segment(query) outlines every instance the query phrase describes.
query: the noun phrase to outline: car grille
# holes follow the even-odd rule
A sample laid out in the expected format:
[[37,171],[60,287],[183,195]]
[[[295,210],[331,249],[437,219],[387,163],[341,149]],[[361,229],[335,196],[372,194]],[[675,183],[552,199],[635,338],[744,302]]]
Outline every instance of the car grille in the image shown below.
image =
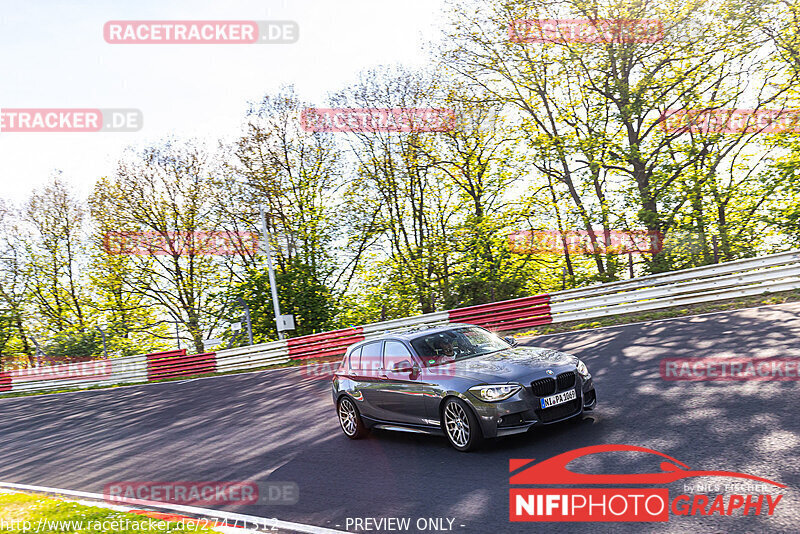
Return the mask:
[[560,373],[555,379],[549,377],[536,380],[531,383],[531,386],[533,394],[539,397],[547,396],[556,393],[556,391],[564,391],[573,388],[576,382],[576,375],[574,371]]
[[574,387],[576,380],[575,371],[571,371],[569,372],[562,373],[557,376],[558,391],[563,391]]
[[563,404],[548,408],[539,410],[536,410],[540,420],[543,423],[547,423],[568,417],[578,412],[581,407],[581,399],[579,398]]
[[556,381],[552,378],[543,378],[533,381],[531,384],[533,394],[539,397],[547,396],[555,393],[556,389]]

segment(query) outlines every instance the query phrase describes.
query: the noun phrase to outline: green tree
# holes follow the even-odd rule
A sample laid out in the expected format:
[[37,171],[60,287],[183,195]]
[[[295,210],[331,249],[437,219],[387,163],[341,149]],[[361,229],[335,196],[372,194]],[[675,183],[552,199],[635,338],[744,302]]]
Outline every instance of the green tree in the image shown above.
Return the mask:
[[154,303],[159,309],[159,323],[173,321],[182,327],[195,351],[204,352],[203,340],[219,327],[220,289],[229,286],[231,277],[224,265],[225,259],[211,255],[199,236],[222,229],[221,222],[216,216],[218,166],[203,149],[190,143],[165,142],[148,148],[139,153],[130,153],[120,161],[116,175],[97,183],[90,200],[93,217],[100,228],[116,230],[124,248],[127,235],[155,242],[151,253],[129,255],[128,275],[114,280],[104,289],[114,291],[113,285],[118,282],[125,285],[125,289],[143,300],[133,302],[135,310],[144,302]]
[[[458,190],[452,181],[444,179],[445,171],[435,164],[441,160],[436,132],[403,132],[381,131],[347,134],[355,175],[348,185],[345,197],[351,228],[357,228],[361,234],[355,238],[360,254],[364,255],[366,243],[391,260],[388,268],[394,276],[407,278],[406,287],[413,288],[413,299],[418,310],[425,314],[437,309],[440,297],[437,287],[448,287],[449,270],[454,256],[448,231],[458,210]],[[333,97],[333,104],[340,107],[368,109],[393,108],[411,109],[436,107],[436,85],[432,78],[424,73],[385,68],[364,72],[359,82]]]
[[30,281],[29,287],[32,303],[37,313],[39,326],[43,332],[48,334],[62,332],[72,328],[81,331],[86,329],[88,322],[86,304],[89,298],[82,272],[85,265],[85,244],[83,237],[85,210],[81,203],[72,193],[62,178],[58,174],[40,190],[34,191],[24,208],[23,219],[29,232],[26,241],[25,268]]
[[21,225],[18,214],[4,202],[0,202],[0,309],[0,347],[0,364],[18,354],[23,355],[31,366],[34,362],[28,328],[32,325],[26,325],[29,315],[29,270],[23,267],[25,255],[24,239],[22,238]]
[[[290,314],[294,316],[296,329],[291,335],[305,335],[332,329],[338,326],[334,321],[336,313],[334,296],[329,288],[315,279],[313,267],[302,263],[295,257],[276,276],[278,295],[282,314]],[[249,307],[254,339],[256,343],[277,339],[277,334],[268,273],[263,260],[259,259],[254,268],[243,277],[243,281],[236,284],[229,293],[228,302],[235,302],[236,297],[242,298]],[[239,307],[233,306],[229,309],[227,319],[232,320],[237,319],[241,311]]]
[[[301,113],[311,105],[301,101],[289,86],[267,96],[249,107],[243,133],[230,150],[217,204],[218,215],[230,228],[264,237],[259,213],[261,205],[266,209],[265,219],[271,242],[283,313],[295,315],[296,335],[318,331],[331,323],[339,295],[333,290],[337,268],[336,249],[336,194],[341,178],[341,151],[329,136],[304,130],[301,126]],[[276,334],[267,274],[260,251],[244,251],[229,265],[234,288],[228,296],[241,296],[250,305],[254,323],[254,337],[261,340],[274,338]]]
[[[689,217],[706,250],[709,245],[706,210],[696,210],[716,201],[716,208],[724,208],[723,179],[729,191],[741,184],[741,179],[720,177],[720,171],[748,146],[752,150],[755,132],[742,132],[737,135],[698,135],[664,128],[663,116],[675,109],[710,110],[733,107],[783,106],[789,85],[785,70],[775,63],[753,10],[741,10],[737,2],[708,4],[704,2],[639,2],[565,0],[556,2],[498,2],[453,5],[454,18],[443,60],[454,72],[489,92],[497,101],[515,107],[531,145],[533,165],[551,190],[551,196],[568,199],[573,207],[565,216],[589,232],[599,280],[617,279],[620,267],[617,256],[603,254],[599,246],[613,230],[642,228],[666,235]],[[509,42],[507,28],[520,27],[514,21],[534,19],[582,19],[598,25],[605,21],[657,19],[663,24],[663,38],[641,41],[613,38],[599,42],[571,42],[570,38],[542,43]],[[655,273],[673,268],[664,251],[647,258],[646,269]],[[753,232],[739,232],[739,239],[746,240]],[[732,217],[715,219],[718,228]]]

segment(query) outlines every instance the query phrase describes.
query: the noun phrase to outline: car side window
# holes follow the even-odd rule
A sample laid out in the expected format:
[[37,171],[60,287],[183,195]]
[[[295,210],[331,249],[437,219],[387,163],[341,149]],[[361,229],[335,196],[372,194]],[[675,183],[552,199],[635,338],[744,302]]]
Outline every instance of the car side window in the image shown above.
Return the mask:
[[362,346],[361,355],[361,360],[360,369],[368,373],[375,373],[380,368],[381,358],[381,350],[382,342],[372,342]]
[[349,359],[349,368],[352,370],[360,370],[361,360],[362,347],[359,347],[351,352]]
[[403,343],[396,341],[386,341],[384,345],[383,358],[383,368],[388,371],[390,371],[396,363],[405,360],[413,364],[413,358],[409,350]]

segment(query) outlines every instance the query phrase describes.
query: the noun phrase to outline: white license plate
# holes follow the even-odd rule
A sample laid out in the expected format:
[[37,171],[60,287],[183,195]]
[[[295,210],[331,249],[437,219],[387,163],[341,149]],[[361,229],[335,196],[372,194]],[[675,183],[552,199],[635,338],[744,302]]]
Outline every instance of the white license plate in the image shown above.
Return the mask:
[[547,408],[561,404],[576,399],[576,389],[571,389],[571,390],[563,392],[547,397],[540,399],[541,408]]

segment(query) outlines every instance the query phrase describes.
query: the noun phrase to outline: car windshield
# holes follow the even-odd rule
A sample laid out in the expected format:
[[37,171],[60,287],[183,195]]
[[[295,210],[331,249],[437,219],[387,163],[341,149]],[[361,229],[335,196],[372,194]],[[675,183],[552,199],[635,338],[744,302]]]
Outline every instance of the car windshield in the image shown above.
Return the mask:
[[492,333],[484,329],[476,327],[460,327],[423,336],[412,340],[411,344],[427,366],[433,366],[493,352],[509,348],[508,344]]

